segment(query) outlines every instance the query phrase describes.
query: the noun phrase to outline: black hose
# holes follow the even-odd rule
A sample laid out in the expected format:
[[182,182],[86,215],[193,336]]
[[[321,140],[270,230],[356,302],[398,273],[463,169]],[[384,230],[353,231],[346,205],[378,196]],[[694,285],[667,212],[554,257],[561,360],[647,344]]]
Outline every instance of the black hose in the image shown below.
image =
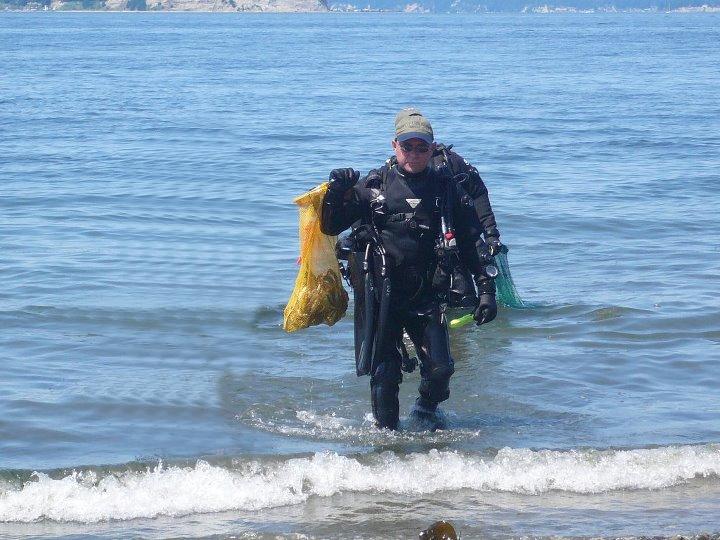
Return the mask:
[[365,262],[363,266],[363,270],[365,274],[364,283],[364,299],[365,303],[364,322],[364,335],[357,361],[356,367],[357,375],[361,376],[369,374],[371,369],[372,357],[375,333],[374,317],[375,309],[375,299],[373,278],[369,260],[372,255],[369,243],[365,253]]
[[375,337],[372,357],[371,372],[375,370],[378,361],[381,360],[380,356],[385,353],[385,341],[389,311],[390,302],[391,284],[389,277],[385,277],[382,282],[382,286],[377,329]]

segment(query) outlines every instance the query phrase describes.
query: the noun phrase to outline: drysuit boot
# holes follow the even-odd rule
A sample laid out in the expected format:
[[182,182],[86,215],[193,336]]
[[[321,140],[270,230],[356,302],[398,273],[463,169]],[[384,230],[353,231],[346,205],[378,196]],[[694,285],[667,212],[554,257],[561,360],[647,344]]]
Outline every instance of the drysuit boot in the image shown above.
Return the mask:
[[409,416],[410,425],[415,427],[415,429],[420,429],[433,431],[446,428],[446,423],[444,415],[437,409],[438,404],[428,400],[422,396],[417,398]]
[[415,404],[413,408],[413,412],[416,412],[422,415],[432,415],[436,412],[438,404],[428,400],[422,396],[417,398]]
[[399,401],[398,397],[399,391],[399,385],[387,382],[376,384],[371,384],[371,395],[372,411],[378,428],[386,428],[392,430],[397,430],[399,419]]

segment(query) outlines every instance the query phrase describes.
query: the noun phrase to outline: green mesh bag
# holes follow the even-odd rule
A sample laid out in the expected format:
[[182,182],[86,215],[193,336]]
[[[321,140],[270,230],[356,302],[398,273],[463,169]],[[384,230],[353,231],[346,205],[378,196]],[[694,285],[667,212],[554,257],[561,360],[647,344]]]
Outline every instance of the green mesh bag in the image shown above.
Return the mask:
[[495,280],[497,292],[496,293],[496,298],[499,303],[511,308],[524,308],[529,306],[521,298],[515,286],[510,270],[507,254],[507,249],[505,249],[494,257],[495,265],[498,270],[498,275]]
[[[498,303],[510,308],[528,308],[533,306],[522,300],[515,286],[510,270],[507,254],[507,247],[504,247],[501,253],[494,257],[494,264],[498,270],[498,274],[495,279],[496,289],[496,299]],[[469,313],[458,318],[449,321],[449,327],[452,329],[460,328],[473,322],[473,314]]]

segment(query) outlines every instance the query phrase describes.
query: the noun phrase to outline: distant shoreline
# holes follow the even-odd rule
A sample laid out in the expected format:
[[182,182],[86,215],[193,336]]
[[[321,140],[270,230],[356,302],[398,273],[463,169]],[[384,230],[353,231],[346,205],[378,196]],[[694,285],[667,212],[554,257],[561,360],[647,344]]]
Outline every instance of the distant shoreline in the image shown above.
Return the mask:
[[7,6],[0,4],[0,12],[26,13],[33,12],[84,13],[251,13],[255,14],[264,13],[286,14],[291,13],[301,14],[320,13],[398,13],[425,14],[452,14],[465,15],[469,14],[488,15],[539,15],[572,14],[586,15],[605,14],[711,14],[720,13],[720,5],[690,6],[668,10],[654,9],[600,9],[548,8],[549,9],[536,8],[519,11],[474,11],[436,12],[417,10],[361,9],[341,9],[333,8],[325,10],[264,10],[260,9],[230,10],[195,9],[187,10],[165,9],[132,10],[102,9],[70,9],[42,7],[19,8]]

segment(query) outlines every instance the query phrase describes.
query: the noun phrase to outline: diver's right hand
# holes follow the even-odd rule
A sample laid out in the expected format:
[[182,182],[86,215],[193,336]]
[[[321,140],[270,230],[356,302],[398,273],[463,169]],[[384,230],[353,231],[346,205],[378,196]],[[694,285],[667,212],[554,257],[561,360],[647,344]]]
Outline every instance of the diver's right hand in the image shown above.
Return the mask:
[[341,169],[336,169],[332,170],[329,176],[329,184],[328,189],[339,193],[345,193],[357,183],[360,177],[360,173],[351,168],[345,168]]

